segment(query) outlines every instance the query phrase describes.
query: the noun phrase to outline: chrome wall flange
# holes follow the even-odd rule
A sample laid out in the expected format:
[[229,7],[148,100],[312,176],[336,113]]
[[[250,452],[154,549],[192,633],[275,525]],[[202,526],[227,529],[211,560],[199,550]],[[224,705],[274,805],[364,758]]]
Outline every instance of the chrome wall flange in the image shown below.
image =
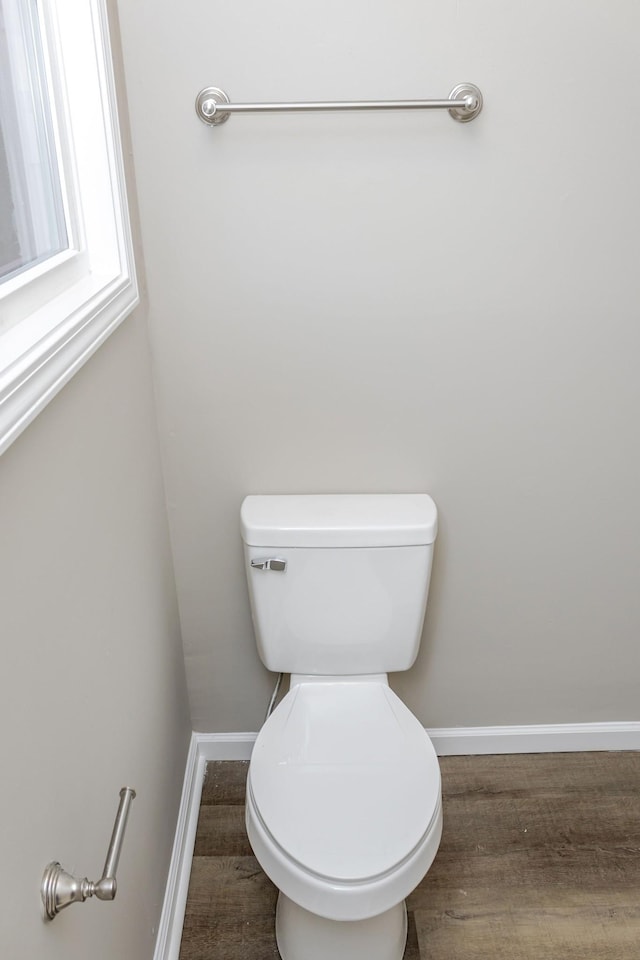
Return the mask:
[[463,99],[467,101],[464,107],[455,106],[448,110],[451,117],[459,122],[466,123],[476,118],[482,110],[483,102],[482,94],[479,88],[471,83],[463,83],[456,86],[449,95],[449,100],[459,100]]
[[60,863],[53,860],[45,869],[43,877],[41,890],[43,903],[46,914],[49,919],[53,919],[62,909],[75,902],[83,902],[89,897],[94,896],[94,885],[86,878],[76,878],[63,869]]
[[195,104],[196,113],[201,120],[208,125],[218,125],[225,122],[229,119],[230,113],[219,109],[220,105],[231,103],[228,96],[224,91],[216,87],[210,86],[202,89],[197,96]]

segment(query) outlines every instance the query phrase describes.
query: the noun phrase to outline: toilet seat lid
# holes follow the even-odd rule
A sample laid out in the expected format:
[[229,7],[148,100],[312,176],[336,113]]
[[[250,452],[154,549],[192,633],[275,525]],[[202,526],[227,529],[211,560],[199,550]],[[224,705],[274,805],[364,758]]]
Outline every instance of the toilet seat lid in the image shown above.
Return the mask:
[[440,806],[441,784],[437,755],[423,727],[390,688],[383,682],[341,680],[337,682],[304,682],[293,688],[269,718],[257,738],[251,758],[248,783],[256,811],[275,843],[304,869],[322,877],[344,883],[375,879],[395,868],[413,852],[427,832]]

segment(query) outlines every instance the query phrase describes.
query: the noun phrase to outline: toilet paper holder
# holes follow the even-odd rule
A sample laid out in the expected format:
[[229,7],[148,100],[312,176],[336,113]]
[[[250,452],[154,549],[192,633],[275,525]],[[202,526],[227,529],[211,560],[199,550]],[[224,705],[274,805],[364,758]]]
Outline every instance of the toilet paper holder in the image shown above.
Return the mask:
[[85,878],[79,879],[64,870],[59,862],[53,860],[45,869],[41,885],[41,895],[47,919],[52,919],[64,908],[75,902],[83,902],[88,898],[94,896],[101,900],[114,900],[117,891],[116,874],[130,806],[136,795],[135,789],[125,787],[120,790],[120,801],[102,875],[99,881],[92,882]]

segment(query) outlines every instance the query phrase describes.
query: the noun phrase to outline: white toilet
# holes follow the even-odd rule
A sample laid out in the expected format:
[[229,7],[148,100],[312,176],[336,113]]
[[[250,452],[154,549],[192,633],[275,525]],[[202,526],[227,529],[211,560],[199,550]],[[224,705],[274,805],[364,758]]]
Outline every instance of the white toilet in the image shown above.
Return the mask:
[[262,868],[279,890],[276,920],[277,945],[283,960],[402,960],[407,930],[404,900],[426,874],[437,852],[442,830],[441,780],[436,753],[423,727],[388,685],[387,673],[409,669],[417,656],[426,606],[438,513],[429,495],[385,495],[249,496],[243,501],[241,517],[249,592],[259,655],[269,670],[291,674],[290,690],[266,721],[254,746],[247,779],[246,822],[250,843]]

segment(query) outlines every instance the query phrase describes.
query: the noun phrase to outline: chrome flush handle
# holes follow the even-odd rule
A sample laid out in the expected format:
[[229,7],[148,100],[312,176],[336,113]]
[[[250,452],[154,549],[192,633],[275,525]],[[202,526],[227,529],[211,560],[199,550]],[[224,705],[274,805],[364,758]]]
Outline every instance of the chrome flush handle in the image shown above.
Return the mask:
[[287,563],[286,559],[278,558],[261,558],[259,559],[252,559],[250,563],[251,567],[255,569],[266,571],[284,572],[286,571]]

